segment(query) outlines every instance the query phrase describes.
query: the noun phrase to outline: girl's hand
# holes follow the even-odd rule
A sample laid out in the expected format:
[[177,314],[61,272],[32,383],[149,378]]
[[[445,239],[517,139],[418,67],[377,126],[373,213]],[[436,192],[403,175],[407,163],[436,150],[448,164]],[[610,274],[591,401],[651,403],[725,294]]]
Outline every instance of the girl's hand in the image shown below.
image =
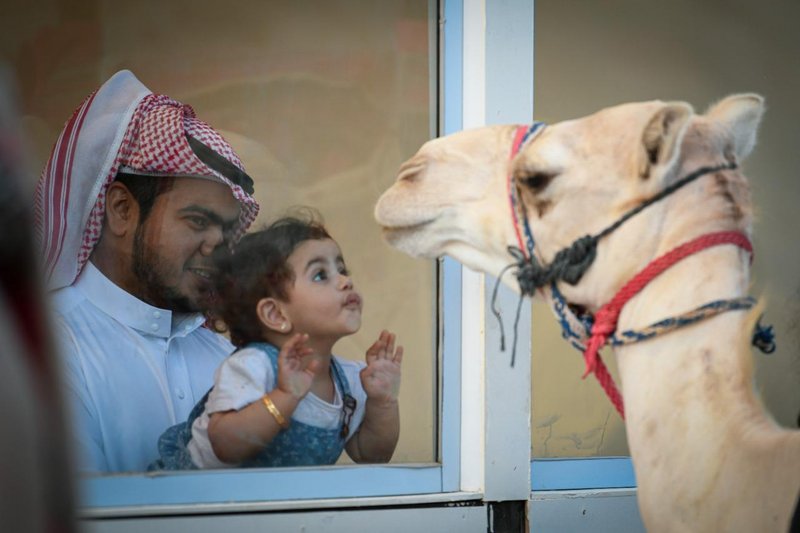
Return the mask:
[[278,365],[277,388],[300,401],[309,391],[316,372],[319,367],[320,363],[316,358],[307,357],[314,352],[304,344],[308,339],[308,334],[295,334],[283,345],[278,356]]
[[395,335],[383,329],[378,340],[366,351],[366,358],[367,366],[360,373],[362,385],[369,399],[384,402],[396,402],[399,395],[401,372],[401,365],[403,353],[403,347],[399,345],[395,351]]

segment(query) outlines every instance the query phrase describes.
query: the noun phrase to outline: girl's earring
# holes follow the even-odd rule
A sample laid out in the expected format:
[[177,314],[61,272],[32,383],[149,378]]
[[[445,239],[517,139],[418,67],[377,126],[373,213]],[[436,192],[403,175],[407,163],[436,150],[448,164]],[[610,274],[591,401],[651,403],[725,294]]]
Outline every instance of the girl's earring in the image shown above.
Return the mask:
[[284,323],[282,323],[280,329],[282,332],[286,330],[287,329],[287,325],[284,321]]

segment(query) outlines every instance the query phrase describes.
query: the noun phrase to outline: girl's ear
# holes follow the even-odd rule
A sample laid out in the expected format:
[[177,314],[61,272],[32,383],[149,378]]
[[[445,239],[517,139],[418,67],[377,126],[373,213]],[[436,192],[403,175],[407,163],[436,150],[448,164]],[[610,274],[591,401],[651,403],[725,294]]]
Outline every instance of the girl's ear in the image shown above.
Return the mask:
[[290,332],[292,328],[291,322],[284,312],[280,301],[274,298],[268,297],[258,301],[256,308],[257,315],[261,323],[270,330],[282,334],[286,334]]

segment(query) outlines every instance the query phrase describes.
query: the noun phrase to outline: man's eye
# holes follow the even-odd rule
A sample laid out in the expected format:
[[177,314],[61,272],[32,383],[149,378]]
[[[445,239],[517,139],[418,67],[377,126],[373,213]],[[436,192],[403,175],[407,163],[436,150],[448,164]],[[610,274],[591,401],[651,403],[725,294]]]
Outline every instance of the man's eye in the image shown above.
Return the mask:
[[188,218],[189,222],[198,229],[205,229],[208,225],[208,221],[206,218],[198,216],[193,216]]

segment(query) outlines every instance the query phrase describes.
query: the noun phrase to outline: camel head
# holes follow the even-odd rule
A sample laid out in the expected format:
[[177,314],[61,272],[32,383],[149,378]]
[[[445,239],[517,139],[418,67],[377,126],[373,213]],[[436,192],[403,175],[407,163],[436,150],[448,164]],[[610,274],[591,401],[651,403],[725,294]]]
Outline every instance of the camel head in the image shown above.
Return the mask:
[[[702,233],[725,230],[751,230],[749,188],[738,167],[754,146],[758,124],[763,112],[763,99],[756,94],[745,94],[726,97],[700,116],[687,103],[652,101],[609,107],[586,117],[546,126],[512,156],[511,149],[517,126],[492,126],[469,130],[431,140],[401,166],[395,183],[379,198],[374,212],[388,244],[412,256],[433,258],[447,254],[471,268],[496,275],[513,260],[507,247],[520,246],[513,221],[509,187],[515,188],[535,241],[535,252],[540,262],[548,265],[557,253],[582,236],[598,234],[633,208],[700,167],[738,166],[708,173],[633,216],[612,233],[598,241],[596,258],[577,285],[560,284],[567,300],[593,309],[606,300],[625,280],[660,253]],[[517,282],[510,275],[503,279],[515,288]]]

